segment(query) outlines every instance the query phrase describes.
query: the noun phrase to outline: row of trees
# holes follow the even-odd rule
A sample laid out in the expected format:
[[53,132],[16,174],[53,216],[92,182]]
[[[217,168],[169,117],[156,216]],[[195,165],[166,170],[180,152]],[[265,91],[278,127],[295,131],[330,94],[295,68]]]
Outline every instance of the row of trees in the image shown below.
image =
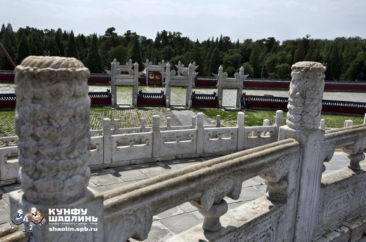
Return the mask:
[[[281,42],[272,37],[255,41],[251,39],[232,41],[228,36],[222,36],[204,41],[193,41],[178,32],[172,32],[162,31],[157,34],[154,40],[138,35],[134,32],[128,31],[123,35],[118,35],[113,27],[107,29],[104,35],[99,36],[95,34],[87,36],[80,34],[75,36],[73,32],[67,32],[60,29],[54,30],[41,30],[28,27],[14,31],[9,23],[7,26],[2,25],[0,33],[0,40],[18,65],[27,55],[50,55],[75,57],[83,61],[86,66],[93,72],[102,72],[108,68],[114,57],[122,63],[130,59],[137,61],[143,69],[142,61],[147,58],[156,63],[163,59],[175,65],[180,60],[186,64],[195,61],[199,66],[198,71],[200,75],[209,75],[216,73],[220,64],[224,65],[224,70],[231,75],[243,65],[246,73],[255,78],[290,79],[291,65],[296,62],[305,60],[322,62],[327,65],[326,80],[333,80],[366,81],[366,39],[356,38],[338,38],[330,40],[311,39],[309,35],[301,39],[289,40]],[[13,69],[3,54],[0,54],[0,69]]]

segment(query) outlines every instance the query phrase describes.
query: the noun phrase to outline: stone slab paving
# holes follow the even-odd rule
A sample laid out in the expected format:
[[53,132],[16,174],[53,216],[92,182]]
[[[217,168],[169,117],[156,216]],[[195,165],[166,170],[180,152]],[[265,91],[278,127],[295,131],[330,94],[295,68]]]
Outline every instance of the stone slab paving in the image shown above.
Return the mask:
[[[136,165],[125,167],[110,168],[93,172],[89,184],[90,188],[100,192],[132,183],[148,178],[156,176],[197,163],[211,158],[198,158],[196,159],[185,159]],[[163,241],[175,234],[179,233],[196,225],[202,222],[203,218],[196,208],[189,203],[185,203],[154,216],[152,228],[150,232],[149,237],[146,241],[152,242]],[[224,198],[228,203],[230,208],[238,207],[248,201],[253,200],[266,194],[266,186],[263,180],[258,176],[244,182],[242,188],[240,196],[238,200],[234,200],[229,198]],[[0,201],[0,213],[4,214],[0,218],[0,223],[3,226],[8,226],[9,211],[8,196],[9,192],[20,188],[20,184],[15,184],[3,187],[0,190],[2,194]],[[326,168],[325,174],[337,169],[348,166],[349,162],[346,154],[342,152],[336,152],[331,161],[325,164]]]

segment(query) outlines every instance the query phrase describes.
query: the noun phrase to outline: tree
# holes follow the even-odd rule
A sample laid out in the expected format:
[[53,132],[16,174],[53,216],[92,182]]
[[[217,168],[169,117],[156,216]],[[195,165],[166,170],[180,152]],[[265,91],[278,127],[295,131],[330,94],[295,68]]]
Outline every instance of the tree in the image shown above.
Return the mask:
[[133,61],[138,63],[139,65],[139,69],[142,70],[142,58],[140,44],[138,39],[137,36],[134,40],[131,51],[130,57]]
[[75,38],[73,33],[72,30],[69,36],[67,45],[66,56],[71,57],[73,57],[78,58],[78,54],[75,42]]
[[17,56],[16,60],[17,64],[20,64],[23,59],[30,55],[29,46],[27,37],[23,34],[20,40],[17,51]]
[[220,52],[219,52],[218,48],[215,48],[213,51],[210,62],[210,71],[213,73],[218,73],[218,69],[221,64]]
[[364,52],[360,52],[357,56],[351,63],[344,76],[345,79],[355,81],[366,81],[366,53]]
[[305,49],[304,42],[301,40],[299,40],[298,43],[297,48],[294,55],[293,62],[295,63],[299,61],[303,61],[305,57]]
[[281,63],[283,64],[277,64],[275,68],[275,78],[282,79],[290,79],[291,75],[291,67],[290,65],[286,63]]
[[249,62],[245,62],[243,65],[244,69],[244,73],[249,75],[249,77],[254,77],[254,71],[252,66]]
[[333,45],[332,45],[327,57],[327,62],[326,79],[329,80],[339,80],[341,73],[341,60],[340,55],[338,49],[338,47],[335,42]]
[[261,54],[261,49],[259,45],[257,44],[255,44],[255,45],[252,51],[251,50],[250,61],[251,66],[252,64],[253,70],[253,77],[255,78],[259,78],[261,75],[261,62],[260,58]]
[[103,72],[103,70],[101,60],[98,49],[97,36],[94,34],[92,38],[92,42],[90,47],[88,51],[88,54],[86,58],[86,65],[90,70],[91,72],[95,73],[99,73]]
[[108,60],[109,64],[114,58],[121,63],[125,63],[128,57],[128,51],[123,45],[119,45],[119,46],[112,48],[108,53],[109,58]]

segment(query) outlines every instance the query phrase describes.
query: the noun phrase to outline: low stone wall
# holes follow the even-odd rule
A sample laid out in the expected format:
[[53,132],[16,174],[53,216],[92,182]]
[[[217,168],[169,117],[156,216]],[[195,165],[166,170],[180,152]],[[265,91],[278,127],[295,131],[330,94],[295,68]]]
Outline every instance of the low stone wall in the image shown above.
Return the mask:
[[[238,113],[238,125],[235,127],[220,127],[220,118],[217,116],[216,125],[203,126],[203,114],[192,117],[192,125],[180,126],[172,126],[169,117],[167,120],[167,126],[160,126],[160,116],[153,116],[153,127],[145,127],[145,120],[141,120],[140,127],[132,128],[119,128],[117,119],[112,122],[110,119],[103,119],[103,130],[97,130],[89,132],[91,136],[90,147],[89,166],[93,169],[98,169],[116,166],[120,166],[157,161],[170,160],[178,158],[190,158],[204,156],[221,155],[273,142],[277,140],[278,127],[279,127],[282,119],[282,111],[278,111],[276,115],[277,123],[272,125],[247,127],[244,126],[244,113]],[[19,165],[18,160],[18,149],[16,145],[17,136],[0,138],[0,142],[11,146],[0,147],[0,185],[6,185],[17,182]]]

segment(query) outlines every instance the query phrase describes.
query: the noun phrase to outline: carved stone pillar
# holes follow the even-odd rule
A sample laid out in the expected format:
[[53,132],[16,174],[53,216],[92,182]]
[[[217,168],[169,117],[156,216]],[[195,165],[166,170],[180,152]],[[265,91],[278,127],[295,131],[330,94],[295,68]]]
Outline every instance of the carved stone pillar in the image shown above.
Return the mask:
[[112,107],[113,107],[117,106],[117,94],[116,79],[116,75],[120,74],[117,71],[117,67],[119,64],[116,59],[114,59],[111,64],[111,74],[110,72],[111,78],[111,87],[112,103]]
[[[21,64],[15,68],[15,78],[17,102],[16,107],[16,129],[19,139],[18,144],[19,152],[20,176],[22,191],[15,191],[10,194],[11,211],[21,208],[27,212],[34,206],[46,216],[49,207],[84,207],[89,209],[98,209],[92,215],[101,218],[102,208],[102,199],[95,196],[91,191],[87,190],[90,174],[88,165],[90,137],[89,132],[89,122],[90,100],[88,93],[88,82],[89,70],[79,61],[75,58],[30,56],[23,60]],[[37,227],[33,233],[35,241],[59,241],[61,235],[49,232],[47,226]],[[67,240],[74,238],[79,241],[93,238],[93,233],[89,233],[75,237],[71,231],[61,236]],[[92,241],[100,241],[102,237],[97,236]],[[103,233],[100,227],[101,236]]]
[[304,61],[296,63],[292,66],[291,80],[289,96],[288,111],[286,122],[287,126],[282,126],[280,129],[279,139],[294,138],[299,141],[301,149],[301,158],[299,176],[299,195],[297,211],[297,222],[295,226],[295,241],[311,241],[313,237],[314,229],[316,222],[316,215],[319,199],[321,177],[324,152],[324,131],[319,129],[324,85],[324,76],[325,68],[321,63]]
[[165,90],[166,102],[166,106],[167,108],[170,107],[171,101],[171,88],[170,84],[171,74],[170,65],[169,61],[166,65],[166,69],[165,82]]
[[138,90],[139,74],[139,65],[137,62],[133,64],[134,70],[134,80],[132,94],[132,106],[135,107],[137,106],[137,100]]
[[190,63],[188,67],[188,86],[186,92],[186,106],[190,108],[192,104],[191,96],[192,94],[192,90],[195,74],[195,67],[194,65]]
[[223,66],[222,68],[221,64],[218,70],[218,84],[217,82],[218,93],[219,107],[222,108],[223,91],[222,84],[224,76],[223,70]]
[[27,58],[15,69],[16,75],[15,79],[17,102],[16,131],[19,138],[18,145],[20,153],[19,159],[20,167],[20,176],[25,199],[31,202],[42,204],[53,204],[76,200],[85,194],[90,175],[88,164],[89,146],[90,141],[89,132],[89,121],[90,99],[88,95],[88,88],[87,79],[90,71],[78,60],[71,58],[47,57],[37,57],[33,56]]

